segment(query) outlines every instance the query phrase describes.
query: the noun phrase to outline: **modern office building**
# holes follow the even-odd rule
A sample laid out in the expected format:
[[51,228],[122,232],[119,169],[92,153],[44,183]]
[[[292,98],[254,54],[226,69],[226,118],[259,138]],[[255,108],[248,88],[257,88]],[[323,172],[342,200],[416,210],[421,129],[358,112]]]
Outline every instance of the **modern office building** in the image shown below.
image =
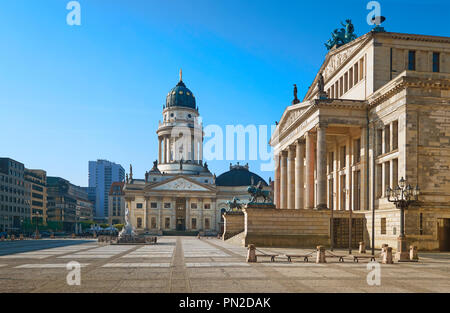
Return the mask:
[[98,160],[96,161],[89,161],[89,188],[95,188],[95,211],[94,216],[97,220],[101,219],[106,220],[108,216],[109,208],[109,202],[108,200],[110,188],[113,182],[120,182],[124,181],[125,175],[125,170],[121,165],[105,160]]
[[46,171],[43,170],[25,169],[24,175],[25,181],[29,183],[30,187],[30,219],[35,223],[42,224],[46,224],[47,214],[47,196],[46,175]]
[[48,194],[47,199],[47,213],[49,221],[57,221],[62,222],[64,230],[71,232],[77,230],[76,224],[84,220],[86,221],[92,219],[93,211],[94,208],[92,203],[88,200],[88,195],[83,188],[72,184],[68,181],[59,177],[47,177],[47,190]]
[[9,158],[0,158],[0,231],[17,232],[20,230],[22,225],[25,220],[30,218],[30,183],[25,180],[24,175],[25,169],[24,164]]

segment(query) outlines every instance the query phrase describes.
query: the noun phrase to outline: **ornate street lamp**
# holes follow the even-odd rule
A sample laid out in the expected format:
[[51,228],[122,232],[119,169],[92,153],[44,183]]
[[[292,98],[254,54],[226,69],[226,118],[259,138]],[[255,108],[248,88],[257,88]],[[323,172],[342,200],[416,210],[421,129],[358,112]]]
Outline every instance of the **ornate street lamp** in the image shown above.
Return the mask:
[[408,208],[410,204],[417,201],[420,193],[419,187],[417,185],[413,188],[407,183],[403,177],[399,182],[398,186],[393,189],[389,187],[387,188],[386,193],[389,202],[393,202],[398,209],[400,209],[400,235],[398,238],[398,243],[396,257],[397,261],[409,261],[409,251],[407,251],[407,244],[405,235],[404,224],[404,211]]

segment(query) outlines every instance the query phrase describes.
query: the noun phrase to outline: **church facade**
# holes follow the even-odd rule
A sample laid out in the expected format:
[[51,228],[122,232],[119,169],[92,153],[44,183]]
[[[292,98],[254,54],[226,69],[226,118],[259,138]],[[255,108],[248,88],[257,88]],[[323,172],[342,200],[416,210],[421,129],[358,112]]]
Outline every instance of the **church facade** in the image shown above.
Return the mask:
[[[405,232],[408,243],[416,245],[421,249],[450,251],[450,38],[385,32],[377,29],[329,51],[303,101],[296,98],[284,111],[270,142],[274,149],[276,162],[274,189],[276,206],[283,209],[352,211],[365,214],[368,235],[378,248],[385,243],[395,247],[400,231],[400,211],[387,198],[387,188],[395,188],[402,177],[413,187],[418,186],[421,190],[418,202],[410,205],[405,214]],[[375,233],[371,233],[373,221]]]
[[130,220],[137,232],[159,234],[167,233],[184,232],[207,234],[217,234],[223,232],[223,220],[222,215],[228,207],[227,202],[235,197],[240,199],[243,203],[248,202],[249,195],[247,189],[249,185],[256,184],[261,180],[265,188],[269,188],[266,182],[259,176],[249,171],[248,165],[230,165],[230,170],[217,177],[209,170],[207,163],[203,159],[203,128],[199,120],[199,114],[194,94],[185,86],[180,71],[180,79],[177,85],[168,93],[162,114],[164,119],[159,123],[157,131],[158,141],[158,157],[150,171],[146,172],[144,179],[134,179],[131,166],[123,190],[126,205],[130,210]]

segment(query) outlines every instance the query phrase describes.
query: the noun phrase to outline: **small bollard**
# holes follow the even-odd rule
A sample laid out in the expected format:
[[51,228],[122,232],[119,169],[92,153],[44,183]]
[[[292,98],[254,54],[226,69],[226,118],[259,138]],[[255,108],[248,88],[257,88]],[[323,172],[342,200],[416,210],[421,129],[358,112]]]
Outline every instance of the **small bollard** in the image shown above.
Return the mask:
[[197,237],[197,239],[200,239],[200,234],[198,234]]
[[385,249],[385,253],[383,255],[382,264],[391,264],[395,263],[393,261],[392,251],[392,247],[386,247]]
[[77,237],[76,236],[73,232],[71,237],[73,238]]
[[248,251],[247,262],[257,262],[256,251],[255,245],[251,244],[249,244],[248,247]]
[[24,238],[23,234],[20,234],[19,239],[20,240],[24,240]]
[[10,237],[11,241],[14,241],[15,239],[15,235],[11,235]]
[[324,246],[317,246],[317,254],[316,263],[326,263],[325,248]]
[[417,246],[411,245],[410,248],[410,261],[417,262],[419,259],[417,250]]
[[51,240],[52,239],[56,238],[55,237],[53,233],[50,235]]
[[359,242],[359,252],[360,254],[364,254],[366,253],[366,249],[365,244],[364,242]]
[[1,236],[0,241],[4,241],[5,239],[5,237],[3,236]]
[[388,246],[388,244],[382,244],[380,256],[383,260],[383,257],[386,251],[386,249]]

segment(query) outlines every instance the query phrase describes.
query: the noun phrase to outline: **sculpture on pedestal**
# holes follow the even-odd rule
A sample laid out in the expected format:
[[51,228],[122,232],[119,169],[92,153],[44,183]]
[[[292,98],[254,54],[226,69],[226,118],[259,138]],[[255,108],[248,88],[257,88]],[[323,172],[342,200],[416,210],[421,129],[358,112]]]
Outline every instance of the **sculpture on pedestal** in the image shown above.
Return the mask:
[[248,203],[254,204],[258,203],[258,198],[263,198],[263,202],[259,202],[260,203],[266,203],[271,204],[272,200],[269,195],[271,193],[267,190],[263,190],[263,186],[261,181],[260,180],[256,186],[249,186],[247,190],[251,197],[250,198],[250,202]]

